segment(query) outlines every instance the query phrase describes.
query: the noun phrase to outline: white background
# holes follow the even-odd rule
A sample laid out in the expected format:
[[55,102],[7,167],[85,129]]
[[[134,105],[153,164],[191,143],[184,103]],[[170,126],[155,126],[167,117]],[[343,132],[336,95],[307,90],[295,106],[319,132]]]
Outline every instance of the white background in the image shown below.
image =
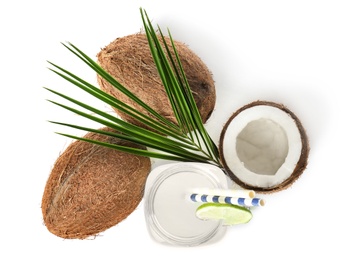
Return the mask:
[[[358,259],[359,216],[357,207],[358,197],[358,135],[359,39],[358,35],[359,19],[357,1],[320,1],[316,0],[286,1],[275,0],[241,1],[112,1],[59,1],[2,1],[0,5],[1,51],[1,166],[0,197],[1,203],[0,228],[1,232],[0,259],[133,259],[143,256],[153,259],[220,259],[231,258],[254,259]],[[94,58],[99,50],[116,38],[137,32],[142,28],[139,7],[146,9],[154,24],[159,24],[162,29],[170,28],[174,38],[185,43],[202,58],[212,72],[216,82],[217,96],[216,108],[207,126],[216,142],[222,126],[232,112],[251,101],[261,99],[283,103],[299,117],[306,128],[311,142],[311,150],[308,167],[301,178],[288,190],[266,196],[267,205],[254,211],[254,218],[249,224],[230,228],[222,240],[214,245],[191,248],[177,248],[161,245],[151,240],[146,229],[142,205],[124,221],[92,240],[64,240],[49,233],[43,224],[40,205],[44,187],[54,161],[71,140],[53,133],[60,129],[46,120],[72,121],[79,118],[45,101],[52,96],[41,87],[45,86],[81,97],[73,88],[48,70],[47,59],[78,73],[87,80],[95,82],[95,75],[63,47],[60,42],[70,41]]]

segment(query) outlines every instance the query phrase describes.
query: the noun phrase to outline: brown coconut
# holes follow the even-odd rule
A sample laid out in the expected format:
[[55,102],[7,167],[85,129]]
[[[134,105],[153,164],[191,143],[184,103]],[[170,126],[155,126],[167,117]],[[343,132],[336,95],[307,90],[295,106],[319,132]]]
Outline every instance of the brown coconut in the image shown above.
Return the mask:
[[[143,196],[145,182],[151,167],[149,158],[129,154],[101,146],[82,141],[73,141],[56,161],[46,184],[42,200],[42,210],[44,222],[49,231],[62,238],[75,239],[83,239],[97,234],[117,224],[131,214],[139,204]],[[88,133],[84,137],[115,144],[144,149],[144,147],[125,141],[114,138],[93,133]]]
[[[287,107],[282,104],[277,103],[269,101],[258,100],[248,104],[242,107],[233,113],[227,121],[224,126],[220,135],[219,146],[219,153],[220,157],[225,173],[237,184],[243,188],[256,191],[260,193],[271,193],[281,191],[291,187],[294,182],[300,177],[306,168],[308,164],[309,150],[310,152],[309,140],[305,129],[299,118]],[[279,184],[269,187],[263,187],[247,183],[237,176],[236,172],[238,169],[233,168],[229,167],[227,161],[232,160],[232,158],[226,158],[225,153],[224,141],[227,131],[233,120],[243,112],[258,106],[264,106],[277,108],[287,114],[289,118],[291,118],[295,124],[299,132],[301,144],[301,148],[299,152],[299,157],[292,171],[290,176]],[[235,139],[233,139],[233,143],[236,143]]]
[[[146,36],[144,33],[139,33],[116,39],[100,51],[97,56],[99,64],[118,81],[163,116],[175,123],[177,123],[169,101],[152,57]],[[211,72],[200,58],[183,43],[175,40],[175,45],[188,81],[201,116],[203,122],[206,122],[210,116],[214,108],[216,99],[215,86]],[[141,112],[145,112],[143,109],[114,87],[102,78],[98,76],[98,82],[102,90],[112,95],[118,99],[132,106]],[[119,116],[126,121],[139,125],[142,125],[131,117],[115,109]],[[169,38],[166,38],[167,44],[171,45]]]

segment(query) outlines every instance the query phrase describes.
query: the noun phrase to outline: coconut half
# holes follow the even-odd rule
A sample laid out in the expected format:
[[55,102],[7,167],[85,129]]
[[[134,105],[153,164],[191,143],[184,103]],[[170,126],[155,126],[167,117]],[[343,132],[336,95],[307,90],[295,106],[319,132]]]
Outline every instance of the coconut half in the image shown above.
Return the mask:
[[256,101],[241,108],[234,113],[225,124],[220,136],[219,148],[221,160],[227,174],[237,184],[246,189],[251,189],[260,192],[273,192],[285,189],[292,185],[293,182],[296,181],[306,168],[309,154],[309,144],[307,135],[300,121],[295,114],[283,105],[266,101]]

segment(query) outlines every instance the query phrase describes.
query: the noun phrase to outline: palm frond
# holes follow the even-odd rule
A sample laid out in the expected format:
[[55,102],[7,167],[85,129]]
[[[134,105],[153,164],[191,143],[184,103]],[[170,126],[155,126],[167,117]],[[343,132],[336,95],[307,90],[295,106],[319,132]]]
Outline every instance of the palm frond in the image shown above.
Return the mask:
[[[142,19],[152,56],[173,110],[175,116],[177,120],[176,124],[167,119],[149,106],[120,83],[87,55],[74,45],[70,43],[63,45],[105,80],[147,111],[150,116],[144,114],[89,83],[65,69],[49,61],[51,66],[50,70],[77,87],[108,105],[129,115],[148,127],[148,129],[132,124],[83,102],[49,88],[45,89],[78,107],[76,108],[50,100],[54,104],[85,118],[116,130],[116,133],[100,129],[95,129],[88,127],[53,121],[49,122],[76,129],[114,137],[134,142],[152,149],[144,150],[98,141],[63,133],[57,133],[71,138],[89,142],[121,151],[143,156],[168,160],[204,162],[220,165],[217,148],[204,127],[202,120],[194,99],[170,32],[169,37],[171,42],[170,46],[166,43],[165,38],[160,28],[158,26],[159,36],[152,25],[146,12],[140,9]],[[170,47],[174,52],[173,56]]]

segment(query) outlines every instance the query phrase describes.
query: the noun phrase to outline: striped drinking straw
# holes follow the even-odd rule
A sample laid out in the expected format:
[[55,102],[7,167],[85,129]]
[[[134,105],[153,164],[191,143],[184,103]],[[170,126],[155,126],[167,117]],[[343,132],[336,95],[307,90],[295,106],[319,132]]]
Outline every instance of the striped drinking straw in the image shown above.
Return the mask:
[[241,189],[228,189],[210,188],[198,188],[190,190],[192,193],[201,194],[213,195],[224,196],[236,197],[247,198],[254,198],[255,196],[255,191],[251,190]]
[[194,202],[211,202],[216,203],[229,204],[243,206],[249,207],[256,206],[264,206],[266,202],[262,199],[258,198],[245,198],[239,197],[225,196],[215,195],[201,194],[193,193],[191,194],[190,195],[190,200]]

